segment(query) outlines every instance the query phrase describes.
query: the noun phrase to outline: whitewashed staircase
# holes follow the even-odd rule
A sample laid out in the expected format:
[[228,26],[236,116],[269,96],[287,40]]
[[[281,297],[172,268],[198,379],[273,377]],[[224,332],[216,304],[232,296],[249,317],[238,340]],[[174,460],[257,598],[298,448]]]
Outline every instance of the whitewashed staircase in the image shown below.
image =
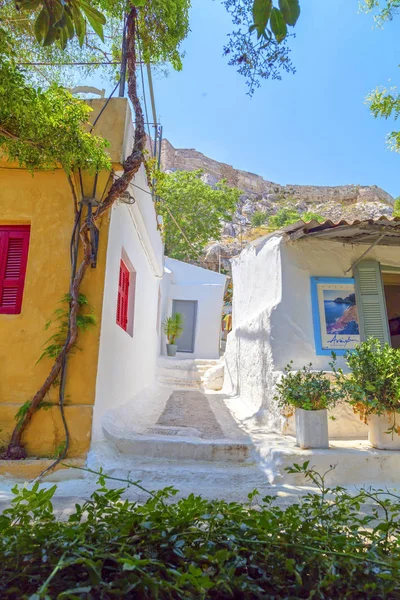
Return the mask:
[[209,369],[217,364],[218,360],[204,359],[184,359],[172,357],[160,357],[158,364],[158,373],[157,380],[159,384],[171,387],[175,389],[201,389],[204,376]]

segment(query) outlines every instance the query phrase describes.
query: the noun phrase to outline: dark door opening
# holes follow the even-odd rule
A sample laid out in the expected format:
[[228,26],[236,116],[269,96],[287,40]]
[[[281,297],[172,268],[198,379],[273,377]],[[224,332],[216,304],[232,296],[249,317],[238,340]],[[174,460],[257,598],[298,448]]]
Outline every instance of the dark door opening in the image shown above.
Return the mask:
[[181,336],[177,341],[177,351],[182,352],[193,353],[195,344],[196,323],[197,317],[197,301],[177,300],[173,300],[173,314],[180,313],[184,316],[183,332]]
[[400,273],[396,273],[382,272],[382,278],[383,282],[389,328],[390,338],[392,347],[397,349],[400,348]]

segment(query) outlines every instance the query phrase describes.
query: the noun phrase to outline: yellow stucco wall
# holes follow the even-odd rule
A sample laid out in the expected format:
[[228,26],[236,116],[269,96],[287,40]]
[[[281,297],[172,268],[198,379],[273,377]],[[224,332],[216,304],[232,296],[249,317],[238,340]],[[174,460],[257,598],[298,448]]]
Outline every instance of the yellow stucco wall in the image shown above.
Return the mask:
[[[52,363],[46,358],[36,364],[50,333],[45,330],[45,323],[52,315],[63,295],[68,293],[70,276],[69,244],[74,218],[73,202],[65,173],[61,170],[31,174],[2,162],[0,166],[0,224],[30,224],[31,229],[27,267],[21,315],[0,315],[0,445],[6,444],[15,424],[15,413],[41,386],[48,374]],[[95,397],[95,390],[108,231],[108,215],[101,224],[97,269],[89,268],[81,289],[89,300],[97,319],[97,326],[80,335],[79,350],[69,359],[66,392],[66,417],[71,435],[70,457],[84,457],[89,447],[93,405]],[[24,444],[30,456],[52,456],[64,437],[59,411],[56,405],[54,408],[42,409],[35,415],[23,438]],[[47,400],[58,404],[57,389],[52,388]],[[104,174],[99,180],[98,189],[102,190],[108,175]]]
[[[46,358],[36,364],[51,333],[45,330],[45,325],[59,306],[59,301],[69,291],[70,273],[69,249],[74,217],[74,208],[70,188],[65,173],[61,170],[39,172],[33,175],[0,157],[0,225],[29,224],[31,228],[27,267],[21,314],[13,315],[0,314],[0,447],[6,445],[15,425],[15,415],[20,406],[30,400],[46,379],[53,362]],[[78,349],[68,360],[65,413],[70,433],[69,458],[84,458],[90,446],[93,407],[95,400],[95,393],[109,224],[110,215],[105,215],[101,221],[97,267],[88,269],[81,290],[90,303],[97,320],[97,326],[79,335]],[[23,442],[29,456],[52,457],[65,438],[58,406],[58,388],[52,388],[47,399],[55,406],[37,411],[23,436]],[[109,103],[100,118],[94,132],[110,141],[109,152],[114,171],[122,171],[122,163],[132,144],[133,132],[131,112],[126,99],[116,98]],[[104,171],[98,177],[96,198],[100,199],[110,180],[110,173]],[[92,196],[93,178],[83,173],[84,196]],[[89,101],[93,110],[92,123],[105,103],[105,99]],[[79,180],[77,176],[75,185],[79,190]]]

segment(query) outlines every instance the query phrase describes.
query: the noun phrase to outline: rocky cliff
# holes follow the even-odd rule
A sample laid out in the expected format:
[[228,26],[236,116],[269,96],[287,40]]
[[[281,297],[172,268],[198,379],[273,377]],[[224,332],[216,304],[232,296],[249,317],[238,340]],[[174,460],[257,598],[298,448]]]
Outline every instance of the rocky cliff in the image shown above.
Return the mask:
[[216,161],[193,149],[175,149],[168,140],[163,140],[161,158],[163,170],[191,170],[202,169],[204,173],[204,180],[211,185],[222,179],[243,191],[233,222],[224,224],[222,243],[214,244],[208,249],[207,263],[215,268],[221,257],[224,267],[228,266],[228,259],[238,253],[251,232],[251,217],[257,210],[273,216],[283,206],[293,206],[300,214],[311,211],[333,221],[338,221],[343,218],[349,220],[360,218],[374,218],[379,216],[392,214],[394,198],[377,186],[350,185],[330,187],[326,186],[282,185],[266,180],[257,174],[236,169],[227,164]]

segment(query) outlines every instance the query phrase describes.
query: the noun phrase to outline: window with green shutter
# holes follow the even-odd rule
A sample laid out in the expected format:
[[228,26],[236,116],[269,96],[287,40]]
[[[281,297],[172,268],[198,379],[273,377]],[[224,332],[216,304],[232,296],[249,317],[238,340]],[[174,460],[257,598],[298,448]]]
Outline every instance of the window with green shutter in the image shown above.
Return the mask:
[[387,313],[381,271],[380,263],[372,260],[366,260],[359,263],[354,269],[354,274],[356,285],[356,298],[359,316],[361,341],[366,341],[370,336],[379,339],[381,343],[390,342],[390,338]]

